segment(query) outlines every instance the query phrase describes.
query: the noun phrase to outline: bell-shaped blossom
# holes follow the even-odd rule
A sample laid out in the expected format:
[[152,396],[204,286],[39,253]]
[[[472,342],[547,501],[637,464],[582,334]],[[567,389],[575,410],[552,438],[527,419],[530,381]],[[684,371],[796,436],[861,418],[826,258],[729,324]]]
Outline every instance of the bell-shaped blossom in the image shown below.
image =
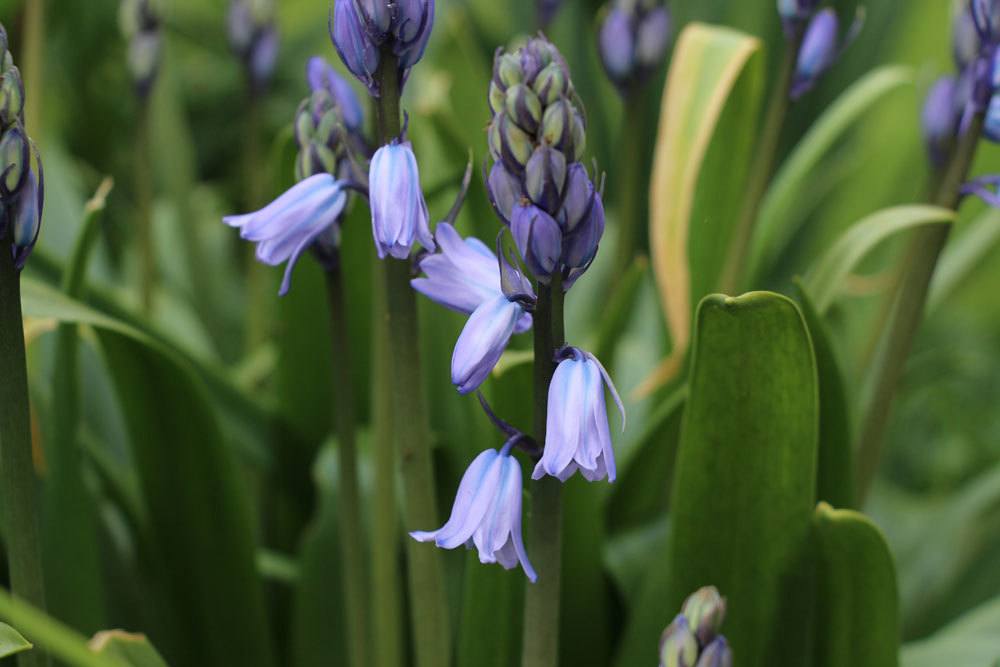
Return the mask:
[[440,529],[428,532],[420,531],[410,532],[411,537],[421,542],[433,542],[440,548],[451,549],[464,545],[477,548],[482,563],[498,563],[509,570],[520,564],[529,580],[536,581],[537,576],[528,558],[522,539],[522,474],[520,464],[511,454],[511,449],[518,436],[514,436],[499,452],[494,449],[483,451],[467,469],[460,483],[449,519]]
[[228,216],[223,219],[226,224],[240,229],[242,239],[257,243],[256,258],[263,263],[272,266],[287,263],[279,294],[285,295],[290,287],[292,272],[300,256],[319,239],[329,237],[332,227],[337,225],[347,203],[347,192],[343,182],[326,173],[319,173],[296,184],[270,204],[257,212],[242,215]]
[[408,141],[396,141],[380,148],[372,157],[369,174],[369,193],[373,227],[373,234],[379,258],[384,258],[388,255],[400,259],[407,259],[415,241],[419,241],[426,249],[434,251],[435,244],[429,228],[429,215],[420,185],[419,174],[416,158]]
[[619,409],[624,424],[625,417],[623,404],[607,372],[594,356],[577,348],[567,347],[559,353],[561,360],[553,374],[548,393],[546,433],[543,454],[534,471],[533,478],[538,479],[547,474],[564,481],[578,470],[589,482],[605,478],[613,482],[617,474],[605,400],[605,388],[609,389]]
[[470,393],[476,389],[485,381],[503,353],[511,337],[526,315],[526,310],[520,302],[509,300],[506,295],[501,294],[483,303],[473,312],[462,331],[454,348],[451,365],[451,374],[452,382],[462,394]]
[[[438,252],[426,255],[419,260],[419,267],[425,276],[411,281],[413,288],[438,303],[452,310],[470,315],[485,303],[493,301],[504,294],[501,287],[501,273],[496,255],[483,243],[474,237],[462,238],[449,222],[441,222],[436,226],[435,235]],[[530,329],[532,322],[531,314],[524,312],[515,324],[513,333],[521,333]]]

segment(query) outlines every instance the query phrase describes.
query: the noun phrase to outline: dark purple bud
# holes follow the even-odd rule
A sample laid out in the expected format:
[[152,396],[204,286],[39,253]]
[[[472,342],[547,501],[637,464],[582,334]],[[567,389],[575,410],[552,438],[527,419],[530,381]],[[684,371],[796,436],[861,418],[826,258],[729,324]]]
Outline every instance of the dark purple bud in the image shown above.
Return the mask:
[[492,130],[496,132],[496,141],[498,145],[494,147],[494,140],[491,136],[491,148],[496,148],[495,157],[502,159],[509,169],[516,172],[522,170],[526,165],[531,156],[533,147],[532,137],[518,126],[506,115],[495,117]]
[[632,73],[635,63],[635,31],[633,27],[633,17],[623,9],[614,6],[608,13],[600,29],[599,36],[599,50],[603,65],[608,75],[616,84],[627,80]]
[[643,16],[639,23],[636,41],[635,54],[636,64],[641,68],[650,70],[659,66],[663,60],[670,40],[670,16],[666,7],[656,7]]
[[687,619],[701,646],[706,646],[714,640],[724,619],[726,611],[726,600],[720,594],[717,588],[713,586],[707,586],[701,588],[686,599],[682,608],[682,613]]
[[583,122],[582,118],[572,104],[567,99],[562,99],[544,109],[542,125],[542,140],[549,145],[564,153],[568,161],[577,161],[581,158],[585,147],[584,143]]
[[28,166],[27,175],[20,190],[16,195],[10,211],[12,230],[11,236],[14,265],[19,270],[23,268],[37,240],[40,230],[44,200],[44,178],[40,156],[32,146],[31,156],[32,164]]
[[507,89],[505,100],[505,111],[526,133],[532,134],[536,132],[541,121],[542,115],[542,107],[538,96],[524,84],[517,84]]
[[994,143],[1000,143],[1000,96],[994,95],[990,101],[986,110],[984,121],[983,135],[990,141]]
[[559,221],[566,232],[572,232],[590,211],[595,193],[594,185],[582,164],[575,162],[569,167],[562,209],[560,213]]
[[349,83],[322,57],[314,56],[307,63],[307,80],[312,90],[323,89],[330,95],[345,125],[352,130],[356,130],[360,128],[363,121],[363,111],[360,101]]
[[251,78],[257,88],[264,87],[272,77],[277,59],[278,49],[278,33],[274,27],[270,26],[262,31],[259,37],[256,41],[250,54],[249,65],[249,70]]
[[535,278],[546,284],[550,276],[556,270],[562,251],[562,234],[557,222],[544,211],[533,205],[518,204],[514,208],[512,216],[511,227],[515,242],[527,268]]
[[565,156],[560,152],[546,145],[541,145],[534,151],[525,168],[525,181],[528,197],[534,204],[552,215],[559,211],[566,182],[567,168]]
[[378,93],[378,87],[374,76],[380,62],[379,45],[373,39],[366,28],[366,19],[356,0],[336,0],[330,28],[331,39],[341,59],[347,68],[375,97]]
[[525,196],[519,179],[510,173],[501,162],[496,161],[490,171],[487,180],[487,190],[492,204],[495,210],[505,224],[510,224],[513,209]]
[[958,111],[959,107],[956,102],[958,85],[955,77],[941,77],[932,87],[927,96],[922,114],[922,124],[925,141],[932,163],[936,166],[940,166],[944,163],[957,135],[960,118]]
[[732,653],[724,637],[718,636],[702,650],[701,654],[695,667],[732,667],[733,662],[732,657]]
[[404,70],[408,70],[422,58],[429,40],[433,26],[435,7],[434,0],[393,0],[389,4],[392,15],[393,34],[395,38],[393,46],[394,52],[399,59],[400,67]]
[[600,28],[598,42],[599,51],[604,68],[609,78],[623,93],[641,83],[661,64],[669,44],[670,30],[669,12],[659,0],[647,0],[643,2],[630,2],[619,0],[608,12]]
[[30,168],[30,162],[31,156],[29,140],[19,122],[6,131],[0,139],[0,167],[2,171],[0,175],[0,200],[6,201],[17,195],[24,183]]
[[551,23],[560,8],[562,4],[562,0],[536,0],[539,27],[544,29]]
[[791,93],[792,99],[797,99],[813,88],[817,81],[829,68],[835,60],[839,50],[838,43],[839,21],[835,12],[828,8],[816,14],[810,23],[799,51],[795,75]]
[[[594,193],[590,207],[583,219],[572,231],[566,233],[563,240],[563,251],[562,260],[563,264],[572,269],[586,269],[595,257],[605,229],[605,214],[602,199],[599,193]],[[582,271],[577,273],[576,278],[580,275]]]

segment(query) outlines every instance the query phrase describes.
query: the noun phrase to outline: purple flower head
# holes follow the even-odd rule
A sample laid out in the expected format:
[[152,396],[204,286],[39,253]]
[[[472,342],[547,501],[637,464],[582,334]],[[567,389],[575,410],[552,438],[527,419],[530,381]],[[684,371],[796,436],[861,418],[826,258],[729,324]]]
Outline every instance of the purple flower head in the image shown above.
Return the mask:
[[278,36],[274,18],[275,13],[273,0],[230,0],[227,18],[227,28],[230,46],[233,52],[242,60],[252,87],[258,91],[265,88],[273,75],[278,53]]
[[537,280],[547,284],[553,272],[557,270],[562,253],[562,231],[558,223],[547,213],[534,204],[516,204],[512,213],[511,230],[519,252],[528,269]]
[[[419,260],[419,267],[426,277],[412,279],[411,284],[414,289],[449,309],[470,315],[482,305],[504,295],[498,258],[485,244],[473,237],[463,239],[449,222],[440,222],[434,233],[439,252],[426,255]],[[521,333],[530,329],[532,321],[530,313],[524,312],[516,323],[513,333]]]
[[330,229],[337,226],[347,202],[347,193],[343,182],[326,173],[320,173],[307,178],[293,186],[266,207],[254,213],[226,217],[222,220],[230,226],[239,228],[242,239],[257,243],[256,257],[262,263],[272,266],[287,263],[279,294],[284,296],[290,287],[292,272],[301,254],[320,239],[336,238],[336,230]]
[[698,652],[699,648],[697,639],[689,626],[688,621],[683,614],[679,614],[664,631],[660,638],[659,651],[660,667],[694,667],[698,658]]
[[435,243],[429,229],[429,215],[420,185],[417,162],[409,141],[395,141],[378,149],[371,160],[369,175],[369,188],[374,238],[379,258],[384,259],[387,255],[400,259],[407,259],[413,245],[418,240],[427,250],[434,251]]
[[624,429],[625,416],[623,404],[607,372],[594,356],[577,348],[566,347],[559,354],[560,361],[554,373],[549,389],[545,446],[542,457],[534,469],[533,480],[548,474],[565,482],[578,469],[587,481],[597,481],[606,477],[610,483],[616,476],[615,461],[605,402],[605,388],[609,389],[621,415]]
[[440,548],[451,549],[464,545],[477,548],[481,563],[499,563],[506,569],[511,569],[520,564],[529,580],[535,583],[537,576],[528,558],[522,539],[522,475],[520,464],[511,454],[511,449],[520,436],[513,436],[499,452],[493,449],[482,452],[469,466],[461,480],[449,519],[439,530],[427,532],[415,531],[409,534],[419,542],[433,542]]
[[599,31],[598,48],[602,63],[608,76],[618,89],[623,93],[643,82],[663,61],[670,41],[670,15],[666,7],[658,0],[616,0],[606,15]]
[[[40,232],[44,200],[44,176],[40,156],[33,146],[24,183],[14,197],[8,212],[11,229],[12,255],[17,271],[22,269],[31,253]],[[0,237],[7,236],[5,232]]]
[[732,654],[725,637],[718,636],[702,650],[695,667],[733,667]]
[[957,102],[958,82],[954,77],[942,77],[936,81],[928,93],[922,113],[922,124],[925,140],[932,163],[936,166],[940,166],[944,163],[957,135],[960,119],[960,108]]
[[323,58],[319,56],[314,56],[308,60],[306,74],[308,84],[313,91],[322,90],[326,91],[332,99],[341,116],[343,122],[350,130],[359,130],[363,121],[363,111],[360,101],[348,81],[344,78]]
[[434,0],[335,0],[330,22],[330,36],[341,58],[350,72],[366,86],[373,97],[380,96],[379,85],[375,75],[383,52],[387,49],[398,59],[398,73],[400,85],[404,83],[410,70],[422,57],[432,32],[435,8]]

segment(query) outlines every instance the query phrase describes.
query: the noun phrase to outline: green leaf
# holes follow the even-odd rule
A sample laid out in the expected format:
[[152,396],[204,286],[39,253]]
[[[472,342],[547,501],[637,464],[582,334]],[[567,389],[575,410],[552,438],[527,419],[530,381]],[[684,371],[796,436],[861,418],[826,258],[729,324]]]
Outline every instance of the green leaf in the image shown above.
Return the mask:
[[816,638],[816,667],[888,667],[899,663],[898,653],[900,630],[898,594],[894,562],[882,533],[866,516],[850,510],[836,510],[822,501],[816,509],[814,522],[818,551]]
[[806,207],[803,198],[810,196],[811,189],[809,185],[824,156],[854,127],[860,117],[888,94],[903,86],[912,84],[913,74],[909,68],[897,66],[884,66],[873,71],[857,81],[836,100],[813,125],[783,164],[775,176],[762,204],[758,221],[751,240],[747,271],[750,284],[756,283],[760,278],[760,272],[771,266],[807,218],[802,212]]
[[727,28],[692,23],[683,30],[675,48],[663,97],[650,186],[650,249],[662,307],[673,347],[670,355],[642,385],[642,393],[657,389],[678,374],[690,344],[693,304],[716,286],[738,210],[738,197],[732,197],[732,192],[739,192],[752,146],[755,115],[763,90],[760,40]]
[[90,647],[93,652],[99,655],[113,656],[131,667],[168,667],[166,663],[144,634],[131,633],[120,630],[110,630],[97,633],[90,642]]
[[5,623],[0,623],[0,658],[4,658],[33,648],[33,645],[24,638],[19,632],[9,625]]
[[855,474],[850,407],[842,367],[837,358],[828,327],[819,315],[808,294],[802,287],[801,282],[796,281],[802,313],[809,330],[815,354],[819,383],[820,428],[817,475],[817,500],[827,502],[838,508],[853,508],[855,504]]
[[970,274],[983,263],[1000,241],[1000,211],[991,208],[981,214],[969,223],[966,229],[949,240],[938,263],[931,285],[927,309],[930,312],[947,299]]
[[172,634],[168,652],[178,664],[210,663],[270,667],[273,659],[261,588],[254,564],[254,544],[250,502],[231,450],[224,443],[204,387],[186,366],[125,334],[102,330],[99,335],[116,385],[131,438],[134,457],[150,519],[153,566]]
[[924,205],[909,205],[884,209],[865,218],[853,225],[827,252],[816,264],[803,281],[806,290],[811,296],[818,312],[824,315],[837,297],[846,277],[854,270],[859,262],[876,246],[896,234],[928,225],[950,223],[955,220],[956,213],[949,209]]
[[818,418],[817,374],[809,334],[795,303],[777,294],[756,292],[733,298],[712,294],[699,305],[689,385],[671,499],[671,533],[668,552],[651,579],[667,583],[653,598],[646,596],[628,631],[618,665],[640,665],[656,644],[658,634],[679,610],[685,597],[703,585],[716,585],[730,602],[724,631],[742,665],[805,664],[809,600],[809,568],[805,558],[814,503]]
[[902,667],[940,667],[944,665],[961,665],[961,667],[995,667],[1000,659],[1000,635],[997,630],[1000,625],[1000,597],[974,609],[928,638],[923,640],[906,644],[903,648],[902,657]]

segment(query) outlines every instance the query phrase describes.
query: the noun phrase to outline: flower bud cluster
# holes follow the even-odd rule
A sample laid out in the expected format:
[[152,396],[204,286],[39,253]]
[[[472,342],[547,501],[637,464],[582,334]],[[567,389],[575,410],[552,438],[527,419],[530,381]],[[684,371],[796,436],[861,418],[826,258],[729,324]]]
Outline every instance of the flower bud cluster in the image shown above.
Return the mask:
[[0,109],[0,198],[0,239],[4,243],[10,242],[15,265],[18,269],[22,268],[33,248],[39,232],[44,198],[44,180],[40,156],[24,128],[25,91],[20,73],[8,48],[7,32],[0,24]]
[[603,66],[609,77],[621,92],[625,92],[644,82],[663,62],[670,39],[670,15],[662,0],[614,0],[607,12],[601,25],[598,46]]
[[227,29],[230,45],[233,51],[242,61],[253,89],[259,91],[265,88],[272,77],[277,59],[278,43],[278,36],[275,24],[275,9],[273,0],[231,0],[227,17]]
[[145,99],[151,91],[160,65],[162,45],[160,18],[152,0],[122,0],[119,9],[119,23],[121,31],[128,43],[127,64],[136,92],[140,99]]
[[604,230],[604,210],[601,196],[581,162],[585,147],[585,117],[562,57],[551,43],[539,36],[513,52],[497,51],[489,95],[489,103],[494,115],[489,127],[489,147],[494,163],[486,181],[491,200],[502,221],[509,225],[521,255],[533,276],[546,284],[555,272],[562,272],[564,288],[568,288],[586,269],[594,257]]
[[302,101],[296,113],[294,126],[295,138],[299,148],[295,166],[296,180],[301,180],[318,173],[328,173],[338,178],[351,180],[359,170],[354,169],[350,158],[352,152],[362,156],[368,151],[361,133],[363,114],[360,102],[347,82],[323,58],[315,57],[308,62],[307,77],[312,91],[310,96]]
[[665,630],[660,641],[660,667],[732,667],[732,653],[724,637],[717,633],[724,619],[726,606],[725,600],[714,586],[708,586],[700,589],[686,599],[681,612]]

